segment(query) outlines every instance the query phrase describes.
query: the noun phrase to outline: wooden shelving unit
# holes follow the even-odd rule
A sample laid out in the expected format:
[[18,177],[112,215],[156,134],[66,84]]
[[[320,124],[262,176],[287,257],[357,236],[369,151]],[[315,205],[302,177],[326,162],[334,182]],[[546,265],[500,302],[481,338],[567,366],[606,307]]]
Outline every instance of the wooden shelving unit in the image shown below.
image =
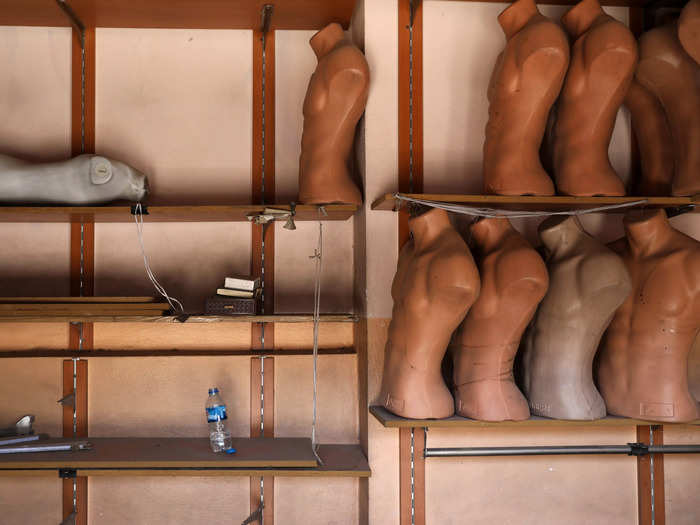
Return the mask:
[[[135,217],[129,204],[84,207],[46,206],[0,206],[0,222],[49,223],[91,222],[100,223],[121,223],[134,222]],[[247,216],[262,213],[265,208],[272,208],[282,210],[291,210],[290,204],[272,204],[268,206],[243,204],[245,205],[190,205],[144,206],[143,222],[244,222],[249,220]],[[324,220],[341,221],[349,219],[359,208],[355,205],[336,204],[323,206],[322,211],[318,205],[295,205],[294,221]]]
[[[496,422],[480,421],[457,416],[441,419],[414,419],[404,418],[393,414],[381,406],[370,406],[370,412],[385,428],[463,428],[467,429],[486,428],[504,428],[508,427],[527,428],[589,427],[633,427],[639,425],[657,425],[661,423],[622,417],[609,416],[602,419],[586,421],[580,420],[564,420],[533,416],[523,421],[510,421]],[[662,423],[666,425],[700,425],[700,420],[687,423]]]
[[63,443],[75,441],[88,441],[92,446],[92,450],[69,452],[46,452],[0,455],[0,474],[43,474],[48,470],[71,470],[82,476],[104,475],[117,476],[151,475],[194,476],[224,475],[229,476],[279,475],[286,476],[335,476],[370,477],[368,462],[357,445],[327,445],[319,447],[319,454],[324,464],[320,466],[312,452],[310,438],[264,438],[233,438],[233,446],[236,450],[235,454],[215,454],[211,451],[208,438],[107,438],[53,439],[33,443]]
[[[700,195],[689,197],[611,197],[525,196],[471,195],[443,194],[423,194],[401,193],[397,195],[411,198],[451,204],[524,211],[549,211],[582,210],[600,207],[639,202],[638,208],[677,208],[700,213]],[[398,211],[402,203],[395,195],[390,193],[382,196],[372,203],[372,210]],[[619,208],[610,212],[624,213],[630,208]]]
[[[275,357],[294,356],[313,356],[313,349],[273,349],[266,350],[207,350],[187,349],[121,350],[92,349],[88,350],[54,350],[50,349],[10,350],[0,351],[0,359],[7,358],[82,358],[80,359],[103,357],[113,358],[118,357],[208,357],[227,356],[271,356]],[[343,347],[341,348],[318,348],[318,354],[326,356],[357,355],[356,349],[352,347]]]

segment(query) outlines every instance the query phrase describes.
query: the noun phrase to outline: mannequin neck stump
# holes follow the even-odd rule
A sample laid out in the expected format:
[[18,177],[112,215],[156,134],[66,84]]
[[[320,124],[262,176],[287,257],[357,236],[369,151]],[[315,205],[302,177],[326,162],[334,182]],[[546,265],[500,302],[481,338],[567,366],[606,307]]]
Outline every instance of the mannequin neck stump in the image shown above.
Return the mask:
[[629,211],[624,220],[624,224],[631,252],[636,255],[652,254],[659,251],[672,234],[673,231],[663,210]]
[[447,212],[440,209],[431,209],[431,210],[419,216],[410,219],[409,224],[410,230],[413,235],[414,246],[417,251],[421,251],[427,248],[445,231],[452,228]]
[[498,17],[498,21],[504,32],[507,40],[508,40],[523,28],[534,15],[539,13],[534,0],[517,0],[502,12]]
[[562,16],[562,23],[569,34],[575,39],[577,39],[590,28],[593,23],[599,16],[604,14],[600,5],[597,0],[583,0],[567,12]]
[[488,253],[499,247],[501,245],[504,238],[513,232],[512,224],[505,218],[486,218],[473,223],[470,229],[472,237],[481,252]]
[[338,43],[342,41],[345,37],[342,27],[336,23],[331,23],[312,37],[310,41],[310,45],[319,60],[333,49],[335,48]]
[[568,217],[564,218],[558,217],[551,217],[543,222],[539,228],[539,235],[547,251],[552,254],[556,253],[560,254],[565,253],[587,235],[582,229],[578,220],[574,217]]

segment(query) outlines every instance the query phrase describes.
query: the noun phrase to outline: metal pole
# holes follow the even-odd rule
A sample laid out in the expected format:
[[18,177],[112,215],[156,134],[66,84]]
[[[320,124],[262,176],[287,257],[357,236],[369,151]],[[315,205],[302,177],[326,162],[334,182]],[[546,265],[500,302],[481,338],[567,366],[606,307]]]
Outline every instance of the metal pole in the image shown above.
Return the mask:
[[476,447],[444,448],[425,448],[423,457],[473,457],[496,456],[522,456],[545,455],[592,455],[609,454],[644,455],[652,453],[700,453],[700,445],[669,445],[647,446],[638,442],[625,445],[602,445],[580,446],[537,446],[505,447]]

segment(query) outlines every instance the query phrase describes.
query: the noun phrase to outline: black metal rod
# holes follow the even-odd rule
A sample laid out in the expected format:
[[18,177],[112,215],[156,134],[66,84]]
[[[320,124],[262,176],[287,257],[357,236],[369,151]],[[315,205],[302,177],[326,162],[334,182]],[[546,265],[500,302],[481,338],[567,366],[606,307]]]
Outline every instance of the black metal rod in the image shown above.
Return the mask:
[[507,447],[425,448],[424,453],[424,458],[437,457],[473,457],[496,456],[523,456],[546,455],[588,455],[611,454],[644,455],[651,453],[700,453],[700,445],[665,445],[651,446],[636,443],[623,445],[560,446],[531,446]]

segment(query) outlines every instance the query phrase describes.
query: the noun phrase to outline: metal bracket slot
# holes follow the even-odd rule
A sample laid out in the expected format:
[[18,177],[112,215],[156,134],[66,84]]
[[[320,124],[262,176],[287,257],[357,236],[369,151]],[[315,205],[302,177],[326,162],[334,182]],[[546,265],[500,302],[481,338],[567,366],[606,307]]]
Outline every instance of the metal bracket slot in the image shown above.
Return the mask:
[[274,7],[272,4],[265,4],[261,9],[261,31],[264,35],[268,32],[270,28],[272,15]]
[[60,524],[61,525],[76,525],[77,514],[76,511],[72,511]]
[[73,26],[78,32],[80,36],[80,44],[82,50],[85,46],[85,25],[79,18],[75,12],[69,4],[64,0],[56,0],[59,7],[66,15]]

